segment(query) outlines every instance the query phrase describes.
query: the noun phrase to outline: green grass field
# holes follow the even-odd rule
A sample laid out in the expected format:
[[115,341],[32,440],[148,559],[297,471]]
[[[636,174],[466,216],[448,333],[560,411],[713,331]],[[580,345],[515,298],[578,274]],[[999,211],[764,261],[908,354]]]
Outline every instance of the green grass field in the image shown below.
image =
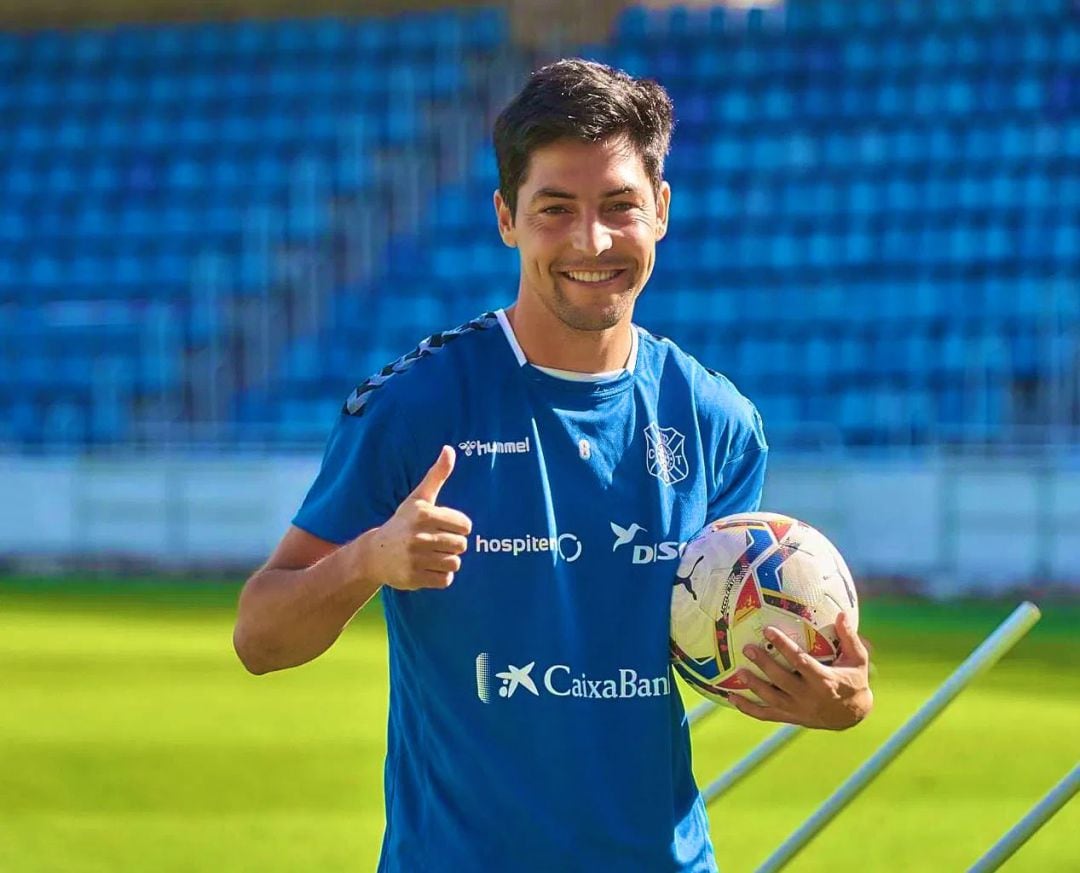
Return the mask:
[[[262,677],[247,676],[230,649],[236,587],[224,585],[48,582],[13,578],[0,581],[0,871],[373,871],[382,831],[382,775],[387,689],[384,631],[377,609],[362,613],[331,652],[307,667]],[[795,861],[791,871],[963,871],[1080,758],[1080,604],[1046,604],[1042,623],[990,673],[977,681]],[[877,709],[853,732],[806,734],[710,809],[713,834],[723,871],[750,871],[901,723],[1010,610],[1011,604],[942,605],[873,601],[864,605],[862,631],[875,645]],[[698,727],[694,763],[702,785],[742,755],[773,728],[724,711]],[[1080,871],[1080,801],[1063,810],[1012,859],[1009,871]]]

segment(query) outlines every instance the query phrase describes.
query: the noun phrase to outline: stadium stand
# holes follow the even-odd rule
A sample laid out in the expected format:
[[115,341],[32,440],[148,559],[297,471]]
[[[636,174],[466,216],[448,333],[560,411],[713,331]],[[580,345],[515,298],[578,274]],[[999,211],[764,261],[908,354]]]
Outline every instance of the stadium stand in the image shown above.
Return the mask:
[[[309,446],[320,443],[352,385],[430,332],[512,300],[517,262],[496,235],[489,198],[497,180],[487,136],[494,113],[539,56],[511,42],[505,12],[495,8],[370,18],[130,26],[0,35],[0,441],[24,450],[203,440]],[[775,445],[881,446],[1014,441],[1077,425],[1080,250],[1080,17],[1067,0],[946,0],[900,3],[793,0],[778,11],[715,8],[628,9],[606,43],[573,50],[664,82],[675,99],[678,121],[668,172],[674,191],[672,228],[637,319],[731,376],[761,407]]]

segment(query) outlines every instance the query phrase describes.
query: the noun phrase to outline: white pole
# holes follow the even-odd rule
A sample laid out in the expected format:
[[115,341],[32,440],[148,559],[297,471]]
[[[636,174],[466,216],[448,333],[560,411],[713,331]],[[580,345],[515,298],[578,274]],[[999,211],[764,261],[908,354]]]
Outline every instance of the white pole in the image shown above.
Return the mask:
[[989,873],[996,870],[1007,860],[1042,826],[1075,795],[1080,787],[1080,764],[1077,764],[1055,787],[1012,828],[970,869],[968,873]]
[[762,763],[786,745],[803,731],[802,727],[795,725],[787,724],[775,731],[738,762],[718,777],[702,791],[703,800],[707,805],[731,788],[754,770]]
[[781,869],[803,848],[845,807],[977,676],[994,664],[1022,638],[1041,617],[1041,613],[1032,602],[1024,602],[970,655],[918,711],[899,729],[794,833],[758,869],[758,873],[772,873]]
[[696,707],[687,714],[687,722],[691,727],[717,711],[719,705],[710,701],[706,701]]

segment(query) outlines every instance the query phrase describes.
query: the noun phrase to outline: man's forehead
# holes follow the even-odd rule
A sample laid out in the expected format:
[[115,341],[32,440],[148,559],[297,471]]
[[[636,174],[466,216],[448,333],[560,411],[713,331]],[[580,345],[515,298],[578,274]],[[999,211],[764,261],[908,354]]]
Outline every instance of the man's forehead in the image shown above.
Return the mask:
[[620,140],[590,143],[573,140],[560,140],[533,150],[523,182],[524,193],[530,194],[541,189],[559,189],[575,193],[605,193],[628,188],[639,189],[648,188],[648,179],[641,157],[630,143]]

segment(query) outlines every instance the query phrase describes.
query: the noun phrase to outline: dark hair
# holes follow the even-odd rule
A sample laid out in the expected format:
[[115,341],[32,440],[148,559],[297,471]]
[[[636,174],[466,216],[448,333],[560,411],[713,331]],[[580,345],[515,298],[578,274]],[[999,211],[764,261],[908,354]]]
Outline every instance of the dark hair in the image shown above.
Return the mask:
[[602,142],[614,137],[625,137],[640,156],[655,193],[659,192],[663,174],[664,159],[669,149],[673,120],[672,101],[663,87],[652,79],[634,78],[624,72],[596,62],[574,58],[560,60],[534,71],[525,86],[497,118],[494,127],[494,143],[499,174],[499,190],[512,215],[516,214],[517,194],[527,172],[530,156],[534,150],[562,138],[571,138],[586,142]]

